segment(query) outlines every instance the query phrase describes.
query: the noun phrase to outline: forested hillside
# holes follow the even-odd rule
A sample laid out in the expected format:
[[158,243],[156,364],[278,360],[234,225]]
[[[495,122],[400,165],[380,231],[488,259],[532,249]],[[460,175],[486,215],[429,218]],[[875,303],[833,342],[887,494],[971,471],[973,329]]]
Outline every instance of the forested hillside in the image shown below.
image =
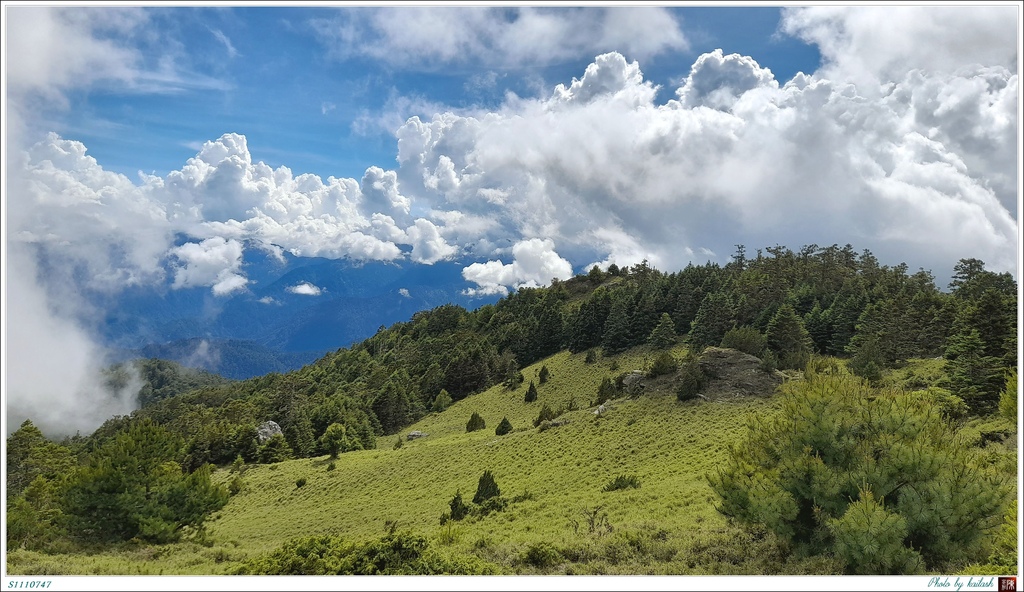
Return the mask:
[[[142,407],[129,416],[112,418],[92,435],[48,443],[29,422],[8,439],[8,546],[53,553],[86,543],[134,540],[163,543],[190,538],[241,489],[240,467],[327,455],[333,458],[391,450],[405,428],[456,407],[465,410],[477,392],[529,404],[549,378],[545,360],[554,355],[577,355],[583,364],[611,361],[589,379],[596,383],[559,407],[543,405],[529,413],[540,430],[564,414],[626,395],[628,367],[618,365],[617,356],[649,351],[644,373],[650,380],[667,375],[675,406],[699,399],[714,376],[697,356],[710,345],[731,348],[758,357],[759,371],[808,383],[807,390],[792,389],[782,404],[793,413],[835,417],[835,423],[795,422],[751,428],[749,442],[784,432],[795,439],[769,459],[761,446],[745,444],[731,457],[734,467],[709,478],[720,514],[775,534],[786,554],[835,554],[843,560],[827,568],[867,573],[923,571],[973,553],[982,564],[988,556],[976,537],[948,538],[955,528],[978,534],[1002,523],[1009,491],[1003,455],[989,463],[990,488],[972,492],[970,509],[957,527],[938,518],[908,518],[916,507],[935,506],[950,486],[949,462],[962,471],[981,463],[968,449],[1009,435],[992,417],[1016,418],[1017,287],[1011,275],[989,272],[976,258],[957,261],[949,289],[939,289],[930,272],[880,264],[869,251],[811,245],[795,251],[777,245],[749,256],[741,246],[726,266],[710,263],[667,274],[643,263],[627,268],[597,269],[546,288],[524,289],[472,311],[451,304],[416,314],[351,347],[330,353],[300,370],[234,382],[201,381],[178,395],[160,386],[157,361],[143,368],[150,376]],[[844,551],[879,533],[863,530],[872,517],[901,522],[904,536],[889,548],[910,549],[891,562]],[[799,474],[819,473],[813,496],[772,463],[808,446],[819,456]],[[904,449],[929,467],[895,460],[891,468],[911,484],[887,483],[869,450]],[[281,436],[261,437],[257,429],[270,420],[281,426]],[[476,567],[439,562],[430,571],[473,571]],[[915,418],[912,428],[877,419],[900,414]],[[229,481],[214,478],[214,467],[232,466],[237,476]],[[822,510],[820,499],[827,495],[848,500]],[[779,492],[792,492],[792,506],[778,505]],[[960,443],[965,429],[978,435],[970,445]],[[490,432],[499,425],[497,417],[481,417]],[[749,481],[760,470],[777,481]],[[819,373],[840,381],[820,388]],[[391,530],[389,544],[410,543]],[[848,508],[866,516],[858,524]],[[913,488],[917,497],[895,493]]]

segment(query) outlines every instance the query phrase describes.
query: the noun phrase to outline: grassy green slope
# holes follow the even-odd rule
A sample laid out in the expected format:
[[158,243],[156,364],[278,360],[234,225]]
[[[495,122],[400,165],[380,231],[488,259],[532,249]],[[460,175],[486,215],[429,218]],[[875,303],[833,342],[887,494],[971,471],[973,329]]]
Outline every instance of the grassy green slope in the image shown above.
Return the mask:
[[[777,561],[769,538],[759,541],[731,526],[714,509],[714,497],[703,475],[724,460],[728,445],[742,435],[747,414],[770,412],[774,399],[755,397],[732,402],[677,402],[670,380],[655,380],[641,398],[612,400],[607,414],[598,419],[590,406],[602,378],[644,366],[653,355],[642,349],[587,365],[582,354],[560,353],[523,370],[528,382],[514,391],[498,386],[458,402],[441,414],[432,414],[401,433],[420,430],[430,435],[393,450],[397,436],[379,438],[379,449],[342,454],[331,471],[326,457],[250,467],[244,474],[244,487],[208,525],[208,540],[204,546],[191,542],[157,548],[127,546],[89,556],[77,554],[54,557],[20,551],[10,558],[9,568],[14,572],[218,574],[230,571],[240,560],[273,550],[290,538],[330,533],[364,541],[384,534],[388,520],[429,539],[432,547],[452,556],[473,553],[508,573],[756,573],[787,568]],[[482,471],[491,469],[505,498],[530,494],[500,513],[441,526],[438,519],[457,489],[470,501]],[[572,400],[581,407],[562,416],[569,423],[542,432],[532,426],[543,402],[556,409]],[[531,546],[545,542],[558,552],[557,560],[539,569],[522,558]],[[552,374],[535,403],[523,403],[526,386],[545,364]],[[610,492],[601,489],[617,475],[637,475],[642,487]],[[464,425],[475,410],[488,422],[484,430],[466,434]],[[587,511],[605,518],[612,529],[589,533]],[[498,438],[493,431],[503,417],[508,417],[516,431]]]

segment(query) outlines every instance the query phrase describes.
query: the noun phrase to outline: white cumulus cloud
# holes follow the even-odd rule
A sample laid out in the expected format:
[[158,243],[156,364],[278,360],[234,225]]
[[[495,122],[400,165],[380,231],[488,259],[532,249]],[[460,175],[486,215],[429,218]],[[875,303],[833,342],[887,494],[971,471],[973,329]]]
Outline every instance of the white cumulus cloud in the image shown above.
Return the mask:
[[238,272],[242,263],[243,245],[238,241],[233,239],[227,240],[221,237],[214,237],[198,243],[187,243],[170,250],[170,254],[180,262],[176,268],[172,288],[180,288],[200,286],[210,286],[214,295],[223,296],[244,288],[249,281]]
[[321,288],[309,282],[303,282],[286,288],[287,292],[299,295],[314,296],[319,296],[322,292]]
[[572,277],[572,266],[568,261],[558,255],[551,240],[534,238],[517,242],[512,248],[513,262],[508,264],[493,260],[482,263],[474,263],[464,268],[462,274],[466,280],[476,283],[479,287],[468,289],[465,293],[473,295],[506,294],[510,288],[547,286],[553,279],[563,280]]

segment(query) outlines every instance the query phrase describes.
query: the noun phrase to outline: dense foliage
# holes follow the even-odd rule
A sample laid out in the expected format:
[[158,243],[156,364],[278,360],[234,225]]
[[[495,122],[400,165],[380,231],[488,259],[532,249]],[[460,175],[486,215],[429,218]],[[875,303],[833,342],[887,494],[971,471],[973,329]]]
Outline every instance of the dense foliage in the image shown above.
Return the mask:
[[985,464],[957,435],[929,397],[876,391],[854,376],[839,374],[815,376],[784,395],[781,410],[776,416],[754,418],[746,444],[733,451],[730,464],[709,477],[713,488],[721,499],[720,511],[744,522],[763,525],[809,554],[830,553],[844,560],[850,573],[910,573],[939,568],[954,558],[968,557],[979,548],[976,543],[999,519],[1008,490],[1001,474]]
[[272,553],[246,562],[236,573],[251,575],[415,575],[443,574],[464,575],[497,573],[494,567],[473,558],[449,559],[432,552],[426,539],[420,536],[406,532],[387,534],[379,540],[356,544],[335,536],[325,535],[290,541]]
[[[649,343],[656,348],[667,347],[680,337],[694,348],[727,345],[764,358],[766,368],[802,368],[812,354],[851,356],[852,370],[873,380],[910,357],[945,356],[949,364],[950,392],[967,402],[972,413],[989,413],[997,407],[1006,369],[1016,367],[1016,285],[1011,276],[987,271],[981,261],[966,258],[955,265],[949,292],[940,291],[927,270],[909,274],[906,265],[884,266],[867,250],[857,254],[852,247],[810,245],[795,251],[777,245],[749,257],[741,246],[728,264],[691,265],[675,273],[662,273],[644,262],[628,268],[597,269],[547,288],[523,288],[497,302],[471,312],[452,304],[417,313],[407,322],[396,324],[349,348],[338,350],[299,370],[227,384],[205,386],[182,395],[161,399],[164,390],[152,380],[150,403],[129,417],[115,418],[79,445],[89,449],[146,417],[183,436],[186,443],[185,467],[191,471],[206,463],[227,464],[240,454],[249,462],[260,460],[254,438],[257,425],[269,419],[280,424],[293,457],[331,454],[332,438],[322,438],[331,424],[343,426],[349,445],[338,451],[376,448],[376,437],[395,434],[430,411],[439,412],[468,395],[498,383],[514,389],[522,380],[521,368],[562,349],[591,352],[600,345],[606,355]],[[152,375],[160,377],[160,365],[150,361]],[[535,382],[523,398],[534,399]]]

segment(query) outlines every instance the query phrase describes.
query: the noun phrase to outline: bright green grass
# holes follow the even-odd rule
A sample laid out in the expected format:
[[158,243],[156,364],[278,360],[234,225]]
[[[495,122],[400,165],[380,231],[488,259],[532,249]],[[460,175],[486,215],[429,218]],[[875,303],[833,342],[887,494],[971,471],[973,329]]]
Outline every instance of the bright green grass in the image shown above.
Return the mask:
[[[500,386],[458,402],[442,414],[432,414],[402,432],[420,430],[430,435],[392,449],[397,436],[379,438],[379,449],[342,454],[331,472],[326,457],[252,466],[244,473],[244,487],[208,524],[209,547],[188,542],[161,547],[127,546],[94,554],[46,555],[15,550],[7,563],[12,573],[152,573],[215,574],[228,572],[241,560],[274,550],[288,539],[332,532],[356,541],[381,537],[389,521],[430,539],[432,547],[452,555],[473,553],[509,573],[538,573],[520,559],[530,545],[546,542],[562,553],[562,560],[544,571],[560,573],[748,573],[762,569],[739,544],[754,544],[716,512],[705,474],[724,462],[729,444],[743,436],[746,416],[771,412],[775,399],[755,397],[730,403],[677,402],[669,381],[657,381],[641,398],[611,400],[607,414],[597,419],[590,406],[602,378],[642,367],[654,356],[648,351],[634,351],[615,358],[619,368],[612,372],[609,358],[587,366],[583,354],[560,353],[523,370],[527,383],[511,392]],[[500,513],[441,526],[438,521],[457,489],[470,501],[483,470],[492,470],[504,497],[528,496]],[[544,402],[554,409],[568,404],[574,399],[580,409],[564,414],[569,424],[540,432],[532,424]],[[602,488],[618,475],[638,475],[641,488],[603,493]],[[613,532],[589,534],[584,512],[599,508]],[[464,425],[475,410],[486,419],[486,429],[466,434]],[[539,400],[526,405],[522,398],[530,379],[538,382]],[[493,433],[502,418],[507,416],[516,430],[500,438]],[[543,386],[536,376],[543,364],[552,374]],[[297,489],[295,481],[305,476],[306,486]],[[217,479],[228,480],[227,471],[219,471]]]

